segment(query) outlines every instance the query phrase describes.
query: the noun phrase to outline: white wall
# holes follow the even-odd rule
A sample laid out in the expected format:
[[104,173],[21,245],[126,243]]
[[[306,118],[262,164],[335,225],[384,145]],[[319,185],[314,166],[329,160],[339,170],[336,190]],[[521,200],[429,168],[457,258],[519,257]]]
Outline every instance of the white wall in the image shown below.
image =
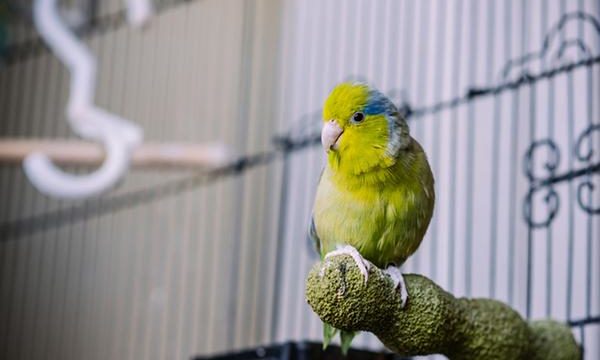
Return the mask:
[[[319,145],[244,173],[208,184],[188,183],[182,192],[96,214],[111,198],[190,175],[159,172],[132,172],[114,194],[69,210],[73,204],[47,199],[33,190],[18,167],[0,165],[0,224],[11,231],[0,234],[0,358],[15,359],[61,358],[168,359],[227,351],[288,340],[321,339],[320,322],[304,302],[304,279],[314,259],[304,238],[323,154]],[[100,75],[97,102],[141,124],[148,140],[201,142],[220,138],[243,154],[270,149],[272,136],[291,131],[296,138],[319,130],[319,109],[329,90],[338,82],[350,78],[366,79],[397,100],[418,108],[466,94],[468,87],[498,85],[502,68],[509,59],[540,49],[543,37],[564,13],[581,10],[600,18],[599,1],[435,1],[297,0],[275,1],[197,0],[163,9],[146,31],[140,33],[122,26],[86,38],[99,57]],[[458,296],[485,296],[507,301],[525,316],[527,304],[528,229],[523,219],[523,201],[529,185],[523,171],[523,157],[532,140],[551,136],[561,150],[560,173],[583,165],[572,157],[573,140],[592,122],[600,121],[600,67],[597,63],[510,91],[409,120],[413,135],[425,146],[436,176],[438,197],[435,218],[421,247],[404,270],[426,274]],[[600,218],[586,216],[575,202],[580,179],[556,185],[562,204],[552,227],[532,232],[532,316],[576,319],[600,314]],[[46,52],[0,68],[0,136],[70,137],[62,112],[68,88],[67,73],[50,54]],[[596,55],[600,53],[600,38],[589,25],[566,25],[564,37],[580,36]],[[600,325],[589,325],[584,332],[587,359],[598,358]],[[60,210],[62,220],[43,215],[34,222],[49,227],[38,232],[28,223],[14,227],[16,220]],[[547,59],[529,65],[532,74],[561,64]],[[101,2],[100,14],[111,14],[122,7],[122,1]],[[381,347],[375,339],[364,335],[357,346]],[[18,25],[17,42],[33,36],[30,30]],[[583,56],[571,48],[562,61],[567,63]],[[546,208],[536,201],[536,216]]]

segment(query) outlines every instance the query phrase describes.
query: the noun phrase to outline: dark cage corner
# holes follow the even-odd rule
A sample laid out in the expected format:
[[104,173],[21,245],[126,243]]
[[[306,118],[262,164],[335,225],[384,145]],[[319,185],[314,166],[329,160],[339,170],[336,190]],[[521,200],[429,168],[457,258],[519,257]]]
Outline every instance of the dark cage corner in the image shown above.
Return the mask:
[[324,351],[322,343],[316,342],[288,342],[284,344],[262,347],[258,347],[253,349],[210,357],[196,357],[192,360],[258,360],[262,359],[267,360],[400,360],[407,359],[388,352],[375,352],[364,350],[351,349],[346,356],[342,355],[340,347],[335,345],[331,345]]

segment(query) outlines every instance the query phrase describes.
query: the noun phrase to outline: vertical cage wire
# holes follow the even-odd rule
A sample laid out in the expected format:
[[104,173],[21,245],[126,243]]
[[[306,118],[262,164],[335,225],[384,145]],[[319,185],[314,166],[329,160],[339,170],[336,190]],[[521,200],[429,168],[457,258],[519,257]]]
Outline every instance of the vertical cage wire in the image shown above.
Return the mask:
[[[159,1],[157,19],[145,34],[125,30],[120,0],[99,4],[96,18],[82,34],[101,60],[98,102],[139,121],[151,139],[172,137],[195,141],[222,136],[248,155],[213,173],[176,177],[153,174],[133,174],[116,193],[75,205],[43,198],[33,191],[17,168],[0,167],[0,184],[5,201],[0,208],[0,288],[2,312],[0,352],[9,358],[37,358],[45,354],[66,358],[88,356],[129,358],[210,353],[284,340],[320,339],[320,324],[303,300],[303,278],[315,259],[304,239],[318,175],[323,163],[318,137],[320,104],[330,88],[338,81],[363,78],[391,95],[408,115],[413,135],[425,146],[437,179],[438,205],[426,239],[404,270],[424,273],[458,296],[488,296],[506,301],[528,318],[551,317],[569,322],[590,359],[598,353],[600,297],[597,201],[598,153],[587,156],[587,150],[598,149],[598,66],[600,53],[599,4],[593,1],[527,3],[460,0],[445,2],[386,1],[373,5],[366,1],[333,1],[319,7],[315,1],[288,0],[277,5],[248,1]],[[26,26],[19,26],[0,73],[1,135],[66,137],[70,134],[62,117],[67,75]],[[357,339],[358,347],[382,348],[371,336]],[[265,35],[278,28],[280,35]]]

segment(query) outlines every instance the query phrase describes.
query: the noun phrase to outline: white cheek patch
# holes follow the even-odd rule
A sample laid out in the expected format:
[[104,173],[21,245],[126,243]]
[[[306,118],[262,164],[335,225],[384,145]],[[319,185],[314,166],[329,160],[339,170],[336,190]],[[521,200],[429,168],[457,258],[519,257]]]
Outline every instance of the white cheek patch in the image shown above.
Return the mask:
[[403,121],[399,119],[395,116],[386,116],[388,124],[388,142],[386,152],[389,156],[394,157],[396,156],[399,150],[404,149],[409,146],[409,134],[407,125]]

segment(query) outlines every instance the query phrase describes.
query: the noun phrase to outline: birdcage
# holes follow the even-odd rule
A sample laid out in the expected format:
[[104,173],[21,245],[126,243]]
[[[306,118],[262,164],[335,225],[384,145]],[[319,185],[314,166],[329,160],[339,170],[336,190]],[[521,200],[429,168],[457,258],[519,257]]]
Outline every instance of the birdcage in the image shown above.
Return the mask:
[[[437,198],[434,216],[422,245],[402,271],[423,274],[456,296],[495,298],[510,305],[526,319],[553,318],[569,325],[587,360],[600,357],[600,203],[598,193],[600,166],[600,5],[599,1],[486,1],[246,0],[94,1],[59,1],[55,18],[91,53],[97,66],[90,106],[100,108],[141,131],[121,136],[125,157],[114,177],[96,186],[77,188],[108,162],[112,131],[98,135],[68,120],[73,91],[72,75],[49,40],[40,34],[34,6],[47,1],[0,1],[0,334],[0,359],[257,358],[328,358],[339,355],[335,347],[328,353],[318,352],[322,324],[304,300],[305,278],[319,258],[305,238],[316,186],[326,159],[320,144],[321,104],[333,86],[340,81],[367,81],[392,98],[408,121],[413,136],[424,146],[435,176]],[[34,152],[45,154],[76,182],[46,187],[49,179],[23,170],[22,163]],[[354,342],[350,358],[393,358],[375,336],[364,332]]]

